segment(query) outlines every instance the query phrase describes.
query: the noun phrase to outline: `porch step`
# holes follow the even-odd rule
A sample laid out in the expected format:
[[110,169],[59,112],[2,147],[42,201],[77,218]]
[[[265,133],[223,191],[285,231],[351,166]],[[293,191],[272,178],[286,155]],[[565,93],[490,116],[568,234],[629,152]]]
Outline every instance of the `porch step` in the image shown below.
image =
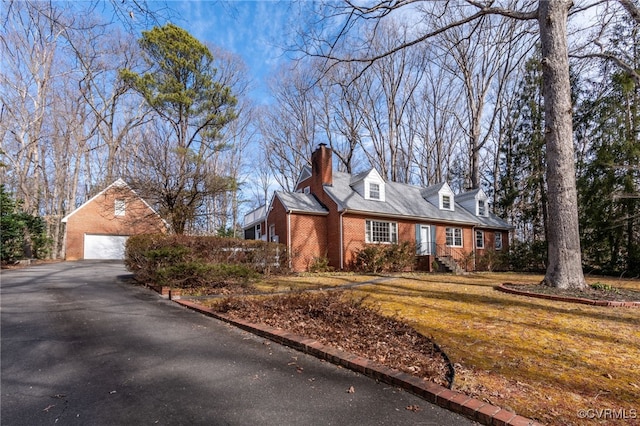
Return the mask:
[[436,256],[436,260],[449,272],[452,272],[458,275],[464,274],[467,272],[450,256]]

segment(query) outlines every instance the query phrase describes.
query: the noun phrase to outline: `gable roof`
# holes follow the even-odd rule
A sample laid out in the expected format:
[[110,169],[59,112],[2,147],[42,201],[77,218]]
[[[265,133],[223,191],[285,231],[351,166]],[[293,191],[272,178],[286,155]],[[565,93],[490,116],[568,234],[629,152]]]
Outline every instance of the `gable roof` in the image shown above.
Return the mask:
[[[324,187],[325,192],[337,203],[340,211],[348,210],[378,215],[403,217],[429,221],[444,221],[465,224],[473,224],[477,222],[475,217],[465,210],[461,208],[454,211],[443,211],[425,199],[422,194],[423,188],[417,186],[393,182],[386,182],[386,201],[382,202],[377,200],[367,200],[350,187],[351,175],[339,172],[334,172],[333,179],[333,185]],[[443,184],[439,184],[433,193],[437,193]]]
[[143,202],[146,207],[154,214],[160,218],[167,227],[168,224],[155,210],[126,183],[123,179],[119,178],[114,182],[95,195],[87,201],[75,209],[61,220],[62,223],[67,223],[68,219],[77,212],[79,211],[105,193],[112,188],[126,188],[139,199]]
[[287,212],[294,212],[314,214],[329,214],[328,210],[311,194],[276,191],[274,194],[274,200],[277,196]]

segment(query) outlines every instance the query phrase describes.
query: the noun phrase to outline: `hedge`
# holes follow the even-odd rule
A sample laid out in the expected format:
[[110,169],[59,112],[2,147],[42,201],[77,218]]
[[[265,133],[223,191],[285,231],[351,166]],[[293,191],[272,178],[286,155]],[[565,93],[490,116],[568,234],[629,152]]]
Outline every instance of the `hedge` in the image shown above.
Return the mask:
[[288,263],[286,246],[280,244],[254,240],[243,240],[217,237],[153,234],[141,234],[128,238],[125,250],[125,263],[129,271],[133,272],[138,281],[184,288],[204,286],[216,286],[231,282],[242,283],[261,274],[268,274],[274,272],[286,272]]

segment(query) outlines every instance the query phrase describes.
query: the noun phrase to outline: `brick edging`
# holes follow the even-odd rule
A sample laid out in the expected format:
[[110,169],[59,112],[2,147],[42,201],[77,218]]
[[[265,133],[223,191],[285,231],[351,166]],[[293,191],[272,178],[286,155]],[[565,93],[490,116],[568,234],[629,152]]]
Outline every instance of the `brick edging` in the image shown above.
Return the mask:
[[401,388],[445,409],[461,414],[471,419],[488,426],[542,426],[538,422],[519,415],[515,413],[470,397],[462,393],[451,390],[445,387],[382,365],[369,359],[324,345],[313,339],[300,336],[283,330],[260,324],[256,324],[238,319],[233,319],[196,303],[183,299],[174,301],[185,307],[215,318],[257,335],[343,367],[347,368],[388,384]]
[[553,295],[536,293],[505,287],[503,283],[495,287],[495,289],[502,292],[547,300],[560,301],[594,306],[613,307],[640,307],[640,301],[617,301],[597,300],[582,298]]

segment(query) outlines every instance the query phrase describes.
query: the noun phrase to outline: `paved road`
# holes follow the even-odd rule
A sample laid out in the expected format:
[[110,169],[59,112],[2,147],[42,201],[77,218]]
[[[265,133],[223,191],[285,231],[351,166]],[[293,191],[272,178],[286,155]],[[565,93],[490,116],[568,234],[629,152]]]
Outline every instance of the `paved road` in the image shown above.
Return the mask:
[[[291,425],[463,425],[471,422],[412,395],[363,376],[270,342],[164,300],[149,290],[122,282],[127,273],[122,263],[85,261],[40,265],[18,270],[3,270],[0,277],[1,377],[1,400],[0,423],[5,425]],[[413,404],[421,408],[416,412],[406,409]],[[346,392],[352,386],[355,393]]]

